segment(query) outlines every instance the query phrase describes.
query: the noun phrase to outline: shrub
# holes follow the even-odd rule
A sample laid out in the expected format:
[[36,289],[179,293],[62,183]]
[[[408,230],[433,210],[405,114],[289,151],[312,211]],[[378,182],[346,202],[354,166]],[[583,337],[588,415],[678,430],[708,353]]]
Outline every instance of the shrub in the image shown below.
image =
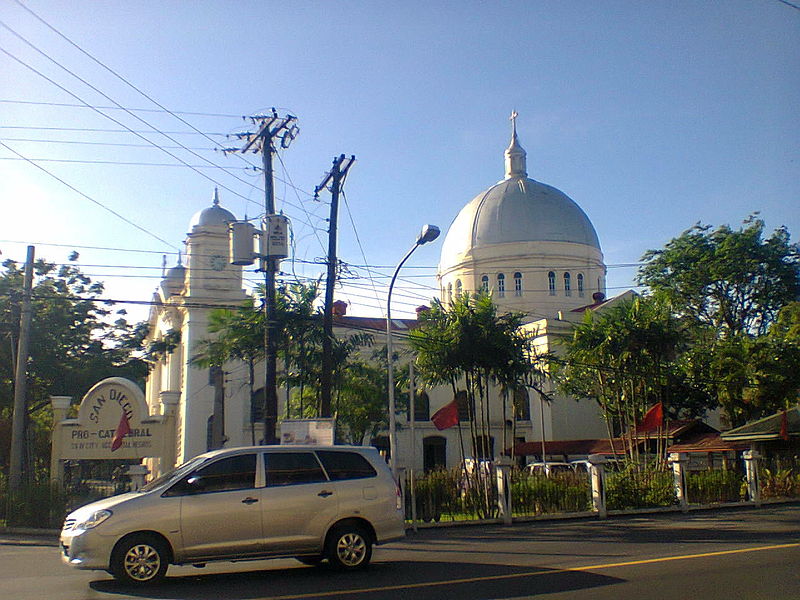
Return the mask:
[[734,502],[742,500],[746,492],[746,484],[741,473],[734,470],[708,470],[689,472],[687,476],[687,500],[692,503],[704,504],[726,502]]
[[676,499],[672,472],[655,466],[641,467],[631,465],[616,473],[608,473],[606,477],[606,501],[608,510],[620,510],[630,508],[644,508],[669,506],[675,503]]
[[511,489],[512,509],[515,514],[538,514],[562,512],[576,512],[589,510],[591,503],[591,493],[588,478],[585,474],[564,472],[560,473],[552,473],[549,477],[542,473],[531,473],[515,470],[512,474]]

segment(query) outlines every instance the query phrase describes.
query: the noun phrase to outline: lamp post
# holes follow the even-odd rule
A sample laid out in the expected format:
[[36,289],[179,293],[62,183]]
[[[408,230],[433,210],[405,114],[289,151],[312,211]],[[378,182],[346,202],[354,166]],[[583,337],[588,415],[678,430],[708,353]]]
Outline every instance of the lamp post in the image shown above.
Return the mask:
[[393,475],[397,479],[397,449],[395,404],[393,362],[391,307],[391,299],[394,284],[401,268],[415,250],[419,246],[434,240],[440,235],[440,230],[437,226],[428,224],[423,227],[414,244],[397,266],[390,283],[387,300],[386,332],[388,373],[389,430],[390,467]]

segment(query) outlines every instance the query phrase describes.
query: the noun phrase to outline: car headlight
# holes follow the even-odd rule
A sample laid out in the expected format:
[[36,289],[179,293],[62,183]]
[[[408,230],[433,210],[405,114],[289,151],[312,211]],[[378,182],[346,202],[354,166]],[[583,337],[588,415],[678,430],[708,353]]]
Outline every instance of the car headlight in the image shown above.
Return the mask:
[[94,528],[112,516],[112,512],[110,510],[102,509],[100,510],[96,510],[87,517],[75,525],[75,529],[80,529],[84,530]]

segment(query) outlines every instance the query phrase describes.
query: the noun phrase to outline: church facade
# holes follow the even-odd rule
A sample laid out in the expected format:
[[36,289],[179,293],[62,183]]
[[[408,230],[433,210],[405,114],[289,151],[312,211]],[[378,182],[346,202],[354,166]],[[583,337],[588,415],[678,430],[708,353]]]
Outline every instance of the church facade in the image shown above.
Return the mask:
[[[438,273],[441,298],[446,304],[460,293],[488,290],[500,309],[525,313],[525,326],[541,351],[557,350],[556,340],[569,333],[571,322],[579,321],[583,307],[604,303],[606,270],[598,237],[585,212],[563,192],[527,177],[527,156],[518,139],[514,115],[511,142],[505,153],[505,177],[467,203],[454,219],[443,242]],[[145,389],[151,414],[174,410],[176,433],[175,464],[209,449],[214,418],[222,418],[226,447],[254,444],[263,439],[262,423],[251,424],[251,404],[261,389],[252,395],[248,365],[234,360],[224,366],[222,384],[211,380],[208,369],[198,369],[192,362],[201,341],[208,338],[208,314],[213,308],[238,306],[247,298],[242,286],[242,268],[228,263],[228,224],[236,217],[222,207],[216,194],[212,205],[193,216],[186,239],[186,266],[180,264],[167,271],[155,294],[149,320],[151,341],[160,341],[180,331],[180,342],[154,364]],[[516,402],[524,408],[514,413],[495,390],[491,397],[495,421],[489,425],[494,455],[515,442],[602,437],[606,430],[596,403],[560,397],[550,385],[548,396],[556,399],[551,403],[527,393]],[[398,415],[398,466],[419,469],[458,464],[462,451],[471,456],[466,429],[460,437],[457,427],[438,432],[429,418],[437,409],[453,400],[450,388],[418,389],[415,415]],[[353,330],[374,332],[376,346],[385,344],[385,320],[339,314],[334,321],[337,336]],[[392,326],[399,332],[414,327],[415,320],[395,319]],[[152,462],[150,470],[160,472],[173,466]],[[364,442],[386,447],[385,435]],[[263,381],[263,367],[256,366],[256,381]],[[283,407],[278,405],[276,417],[282,419]]]

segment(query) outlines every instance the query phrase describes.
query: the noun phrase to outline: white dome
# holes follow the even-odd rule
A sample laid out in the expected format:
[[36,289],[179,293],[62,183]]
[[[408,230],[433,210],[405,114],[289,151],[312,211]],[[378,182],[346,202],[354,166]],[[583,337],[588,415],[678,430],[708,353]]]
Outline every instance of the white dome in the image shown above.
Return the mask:
[[185,285],[186,273],[186,269],[182,264],[178,264],[169,269],[162,281],[162,285],[169,295],[174,295],[179,294]]
[[196,226],[213,226],[226,225],[231,222],[237,220],[235,216],[229,211],[219,205],[218,190],[215,189],[215,193],[212,206],[208,207],[197,212],[192,218],[189,225],[190,230]]
[[565,194],[556,188],[525,177],[514,177],[500,182],[477,196],[462,209],[451,224],[442,247],[441,266],[456,264],[462,257],[476,248],[496,244],[539,241],[548,242],[570,242],[590,246],[600,250],[599,241],[593,225],[579,206]]
[[499,244],[527,242],[565,242],[579,244],[600,250],[600,245],[595,229],[587,216],[576,203],[560,190],[527,177],[525,152],[519,144],[514,130],[511,143],[505,153],[506,161],[506,178],[478,195],[461,210],[449,227],[441,250],[440,270],[444,270],[459,263],[476,249]]

